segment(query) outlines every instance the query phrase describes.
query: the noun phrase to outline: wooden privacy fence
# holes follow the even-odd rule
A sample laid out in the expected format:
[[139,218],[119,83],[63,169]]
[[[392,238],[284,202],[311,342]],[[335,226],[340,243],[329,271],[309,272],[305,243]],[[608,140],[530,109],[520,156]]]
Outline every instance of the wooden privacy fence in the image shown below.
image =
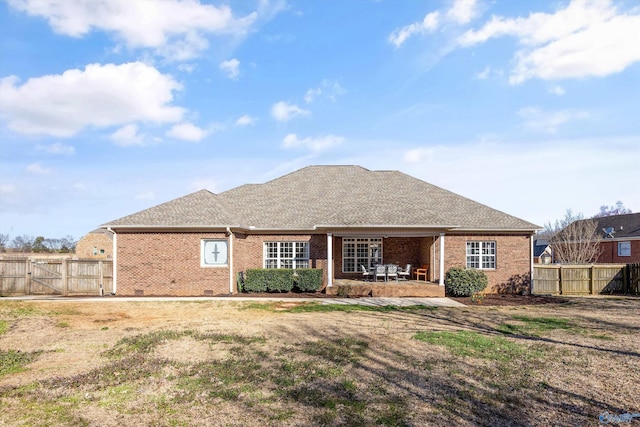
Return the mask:
[[639,294],[640,264],[621,265],[617,264],[596,264],[592,265],[535,265],[533,272],[532,294],[569,295],[588,295],[622,293],[632,293]]
[[27,257],[29,258],[18,258],[0,259],[0,296],[33,295],[61,295],[65,296],[80,295],[105,295],[113,292],[113,260],[81,259],[60,259]]

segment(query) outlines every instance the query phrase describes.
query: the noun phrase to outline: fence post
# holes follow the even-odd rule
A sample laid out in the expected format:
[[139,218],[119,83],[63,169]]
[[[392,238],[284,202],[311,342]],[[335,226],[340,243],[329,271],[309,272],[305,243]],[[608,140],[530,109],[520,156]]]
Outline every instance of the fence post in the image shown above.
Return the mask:
[[31,260],[28,256],[25,260],[26,265],[25,266],[25,286],[24,290],[26,295],[30,295],[31,291]]
[[67,297],[68,293],[68,276],[67,272],[68,266],[68,259],[63,259],[62,262],[61,269],[62,291],[62,295]]
[[589,270],[588,269],[589,275],[589,295],[593,295],[594,284],[595,268],[596,268],[594,264],[591,264]]

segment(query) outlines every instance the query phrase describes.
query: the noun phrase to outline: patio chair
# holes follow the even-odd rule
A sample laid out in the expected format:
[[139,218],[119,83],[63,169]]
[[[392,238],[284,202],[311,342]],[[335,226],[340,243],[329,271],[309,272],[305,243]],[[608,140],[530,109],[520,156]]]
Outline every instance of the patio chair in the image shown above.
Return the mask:
[[395,278],[396,283],[398,280],[398,266],[392,264],[387,266],[387,280],[390,280],[391,278]]
[[378,281],[378,277],[382,277],[385,282],[386,280],[386,267],[383,265],[378,265],[375,270],[374,277],[374,278],[376,282]]
[[361,268],[364,282],[365,281],[371,281],[372,279],[373,273],[374,275],[373,271],[369,271],[364,265],[361,265]]
[[423,277],[425,282],[427,280],[428,264],[423,264],[420,268],[414,269],[414,276],[416,280],[420,280],[420,277]]
[[400,280],[404,280],[406,281],[410,278],[411,274],[411,264],[407,264],[405,269],[398,269],[398,277]]

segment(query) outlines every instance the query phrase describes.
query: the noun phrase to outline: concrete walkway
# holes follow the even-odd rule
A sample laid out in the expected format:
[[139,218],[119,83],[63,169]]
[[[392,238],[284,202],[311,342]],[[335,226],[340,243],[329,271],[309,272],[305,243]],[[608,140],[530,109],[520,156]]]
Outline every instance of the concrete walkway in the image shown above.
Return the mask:
[[267,297],[150,297],[113,297],[109,296],[101,297],[74,297],[52,296],[16,296],[12,297],[0,297],[0,302],[9,300],[16,301],[45,301],[68,302],[101,302],[105,303],[116,302],[179,301],[183,302],[188,301],[216,301],[239,302],[253,301],[272,302],[318,302],[322,304],[363,305],[375,307],[378,306],[404,306],[402,307],[421,305],[425,306],[446,307],[462,307],[465,305],[448,298],[429,297],[421,298],[361,297],[363,298],[289,298]]

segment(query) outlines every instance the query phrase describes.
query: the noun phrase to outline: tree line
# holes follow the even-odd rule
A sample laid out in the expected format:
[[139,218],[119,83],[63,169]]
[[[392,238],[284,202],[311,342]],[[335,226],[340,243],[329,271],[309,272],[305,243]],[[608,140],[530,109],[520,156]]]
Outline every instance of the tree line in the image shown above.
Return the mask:
[[11,239],[9,234],[0,233],[0,252],[40,253],[71,253],[75,252],[77,242],[73,237],[69,235],[62,238],[46,238],[43,236],[37,236],[23,235],[17,236]]

